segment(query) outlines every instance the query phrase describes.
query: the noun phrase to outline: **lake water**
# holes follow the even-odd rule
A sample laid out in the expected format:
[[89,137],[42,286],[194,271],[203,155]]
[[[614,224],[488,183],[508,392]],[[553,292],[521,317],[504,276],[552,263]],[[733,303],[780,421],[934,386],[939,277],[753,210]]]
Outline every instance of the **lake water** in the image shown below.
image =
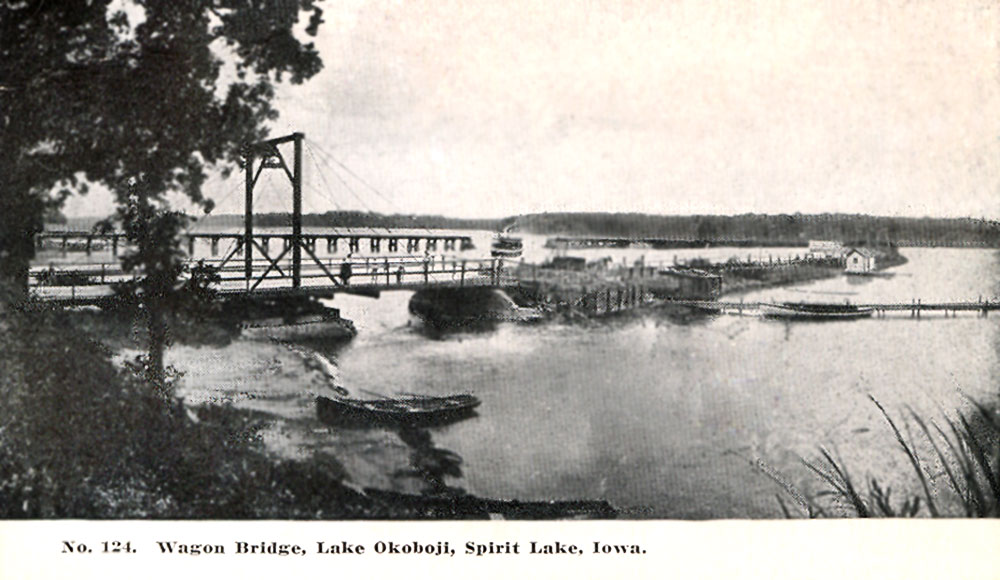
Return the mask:
[[[407,312],[411,292],[393,291],[374,299],[340,294],[330,302],[361,331],[349,345],[309,345],[326,352],[338,367],[339,383],[358,396],[365,392],[445,394],[472,390],[482,401],[478,417],[430,432],[435,445],[461,456],[463,477],[448,482],[482,496],[529,500],[606,498],[627,517],[684,518],[781,518],[776,496],[783,492],[764,469],[806,495],[826,489],[799,459],[815,459],[822,445],[841,458],[857,481],[876,476],[893,487],[895,498],[914,486],[912,471],[870,396],[899,419],[910,409],[931,420],[971,407],[965,397],[994,400],[1000,388],[1000,312],[984,319],[968,312],[949,319],[937,312],[916,320],[902,314],[886,318],[842,322],[790,323],[749,317],[711,316],[679,322],[653,310],[581,325],[550,323],[526,326],[503,324],[490,331],[430,335]],[[182,393],[191,402],[226,399],[280,418],[265,440],[279,452],[305,458],[327,438],[363,447],[397,446],[397,459],[407,453],[392,432],[360,437],[317,428],[313,400],[316,390],[292,364],[282,364],[265,345],[241,341],[228,349],[202,355],[202,374],[230,370],[215,380],[188,381]],[[879,302],[974,300],[1000,297],[1000,254],[996,250],[903,248],[908,263],[890,270],[891,277],[865,278],[841,277],[744,294],[746,301],[769,300]],[[734,257],[785,258],[801,253],[804,248],[723,248],[668,250],[598,248],[568,252],[591,259],[609,256],[616,262],[667,262],[702,257],[718,262]],[[552,255],[542,236],[524,235],[525,259],[537,263]],[[476,248],[459,254],[470,259],[489,255],[490,232],[472,232]],[[49,253],[38,260],[101,261],[111,256]],[[368,470],[369,482],[380,467],[344,459],[347,470]],[[253,380],[236,376],[244,367],[268,379],[246,392]],[[944,485],[943,474],[932,466],[931,479]]]
[[[941,314],[827,323],[789,323],[748,317],[720,316],[679,323],[653,312],[579,326],[544,324],[532,326],[502,325],[491,331],[431,337],[407,313],[408,292],[386,292],[379,300],[339,295],[332,301],[361,331],[351,345],[331,352],[340,367],[341,383],[350,390],[444,394],[470,390],[483,400],[478,417],[433,431],[434,443],[463,457],[463,478],[451,482],[479,495],[530,500],[604,497],[630,517],[683,518],[745,518],[782,517],[775,499],[781,488],[753,465],[760,463],[801,492],[812,493],[824,488],[798,458],[815,459],[820,445],[835,451],[858,479],[875,474],[898,490],[910,484],[911,471],[869,394],[900,418],[908,406],[929,419],[969,407],[964,395],[986,399],[998,393],[1000,314],[984,319],[969,313],[946,319]],[[1000,295],[1000,260],[996,251],[903,248],[908,263],[892,270],[892,278],[837,278],[747,294],[746,300],[888,301],[976,299]],[[626,261],[640,255],[667,260],[681,251],[616,250]]]

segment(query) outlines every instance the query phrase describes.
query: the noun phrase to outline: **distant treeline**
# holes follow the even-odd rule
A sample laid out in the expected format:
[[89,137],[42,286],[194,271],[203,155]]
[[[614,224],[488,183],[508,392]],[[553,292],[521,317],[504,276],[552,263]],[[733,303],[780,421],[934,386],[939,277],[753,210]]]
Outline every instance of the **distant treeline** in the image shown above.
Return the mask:
[[[466,219],[432,215],[392,215],[355,211],[332,211],[321,214],[304,214],[302,220],[305,227],[355,227],[477,230],[500,231],[511,227],[512,231],[538,234],[589,237],[657,239],[724,244],[752,243],[771,246],[807,244],[809,240],[827,240],[872,245],[890,243],[901,246],[916,245],[1000,247],[1000,221],[966,218],[928,218],[880,217],[855,214],[765,214],[671,216],[629,213],[542,213],[495,219]],[[199,228],[238,228],[244,223],[242,214],[204,216],[199,219]],[[255,214],[255,226],[260,227],[290,227],[290,215],[286,213]],[[89,229],[95,219],[71,218],[62,226],[71,229]]]
[[714,242],[730,242],[753,241],[768,245],[805,245],[810,240],[834,240],[843,242],[876,244],[890,242],[896,245],[980,246],[1000,247],[1000,221],[966,218],[921,218],[881,217],[853,214],[781,215],[746,214],[733,216],[700,215],[690,216],[665,216],[625,213],[544,213],[519,216],[516,222],[517,231],[540,234],[594,237],[629,238],[656,238],[676,240],[700,240]]

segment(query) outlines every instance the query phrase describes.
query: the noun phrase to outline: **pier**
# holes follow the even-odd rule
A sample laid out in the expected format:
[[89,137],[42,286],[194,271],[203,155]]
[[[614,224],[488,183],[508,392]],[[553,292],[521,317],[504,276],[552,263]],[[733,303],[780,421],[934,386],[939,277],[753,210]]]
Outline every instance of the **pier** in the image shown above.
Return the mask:
[[[923,313],[941,313],[946,317],[954,317],[959,312],[971,312],[986,318],[991,311],[1000,310],[1000,300],[993,299],[983,300],[981,296],[977,301],[924,302],[920,299],[913,299],[908,302],[882,303],[850,303],[850,305],[859,309],[871,309],[875,318],[884,318],[889,313],[905,314],[912,318],[920,318]],[[774,302],[766,302],[690,300],[674,300],[666,299],[664,303],[691,307],[723,314],[748,315],[757,315],[763,306],[778,304]]]

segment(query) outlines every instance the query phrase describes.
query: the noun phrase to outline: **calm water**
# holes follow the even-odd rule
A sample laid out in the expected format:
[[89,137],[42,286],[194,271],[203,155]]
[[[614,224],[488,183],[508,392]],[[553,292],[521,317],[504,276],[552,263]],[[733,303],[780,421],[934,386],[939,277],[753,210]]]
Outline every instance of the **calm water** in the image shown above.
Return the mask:
[[[464,478],[453,483],[481,495],[524,499],[605,498],[631,516],[668,518],[781,517],[774,497],[780,488],[750,463],[759,459],[802,492],[822,488],[800,463],[798,457],[815,458],[820,444],[836,450],[856,476],[875,475],[905,486],[909,467],[868,395],[874,396],[896,416],[908,406],[929,417],[967,407],[962,394],[984,398],[998,391],[1000,314],[984,319],[968,314],[953,318],[931,315],[919,321],[905,318],[826,323],[787,323],[735,316],[709,317],[680,325],[654,313],[584,327],[549,324],[534,326],[503,325],[490,332],[427,337],[406,314],[410,293],[395,292],[376,300],[340,295],[332,302],[359,325],[360,335],[350,346],[336,353],[343,385],[352,390],[443,394],[471,389],[483,400],[479,417],[434,431],[434,442],[464,457]],[[749,294],[745,298],[844,301],[965,299],[1000,295],[1000,260],[993,250],[903,249],[909,263],[893,270],[894,277],[859,280],[844,277]],[[648,258],[670,259],[674,252],[625,250],[627,260],[645,252]]]
[[[434,444],[462,456],[464,477],[449,482],[479,495],[523,499],[605,498],[632,517],[683,518],[782,517],[774,497],[781,489],[753,465],[761,464],[802,493],[824,489],[802,465],[799,457],[815,458],[821,444],[840,456],[858,479],[876,475],[899,491],[912,485],[910,468],[869,396],[876,398],[897,418],[911,408],[929,419],[969,408],[965,396],[988,399],[1000,391],[1000,312],[985,320],[969,313],[946,319],[940,314],[828,323],[787,323],[750,317],[720,316],[679,323],[653,312],[579,326],[550,323],[531,326],[503,325],[490,331],[430,337],[408,313],[409,292],[384,292],[379,300],[339,294],[331,303],[357,324],[360,334],[348,347],[319,346],[339,365],[339,383],[353,392],[445,394],[473,390],[483,401],[478,418],[433,431]],[[966,300],[1000,296],[1000,255],[995,250],[903,249],[909,261],[884,278],[837,278],[745,294],[745,300],[879,301]],[[223,369],[238,358],[268,381],[249,397],[243,384],[225,375],[187,386],[189,400],[216,400],[221,392],[241,405],[267,411],[287,421],[274,429],[273,446],[305,458],[307,446],[323,446],[322,439],[355,436],[316,430],[312,400],[316,391],[294,368],[269,361],[261,345],[248,342],[211,355],[210,369]],[[642,258],[651,263],[703,257],[714,260],[795,256],[803,248],[666,250],[630,248],[569,251],[573,255],[629,262]],[[525,260],[538,262],[550,255],[543,236],[525,236]],[[489,254],[490,232],[474,232],[475,249],[460,254],[471,259]],[[84,260],[77,254],[49,253],[45,260]],[[400,445],[391,433],[384,433],[379,442]],[[358,446],[371,445],[372,439],[357,438]]]

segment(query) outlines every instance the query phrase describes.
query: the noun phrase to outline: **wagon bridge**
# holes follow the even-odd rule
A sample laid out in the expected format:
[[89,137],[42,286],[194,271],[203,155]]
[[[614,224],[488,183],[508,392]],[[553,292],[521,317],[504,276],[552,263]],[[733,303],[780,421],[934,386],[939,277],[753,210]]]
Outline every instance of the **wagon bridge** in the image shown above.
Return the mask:
[[[373,295],[384,290],[476,286],[505,287],[513,282],[499,258],[468,257],[467,252],[474,248],[471,236],[462,233],[412,229],[335,228],[302,232],[303,145],[304,133],[297,133],[248,145],[244,151],[244,231],[188,232],[184,234],[189,259],[217,268],[221,279],[216,290],[222,295],[331,296],[339,291]],[[79,260],[53,260],[32,267],[29,278],[33,295],[40,301],[71,305],[100,304],[113,295],[113,285],[132,276],[122,271],[117,257],[127,240],[122,232],[57,231],[38,234],[37,249],[65,257],[72,251]],[[255,231],[254,212],[255,190],[264,171],[276,171],[286,176],[292,188],[291,232]]]

